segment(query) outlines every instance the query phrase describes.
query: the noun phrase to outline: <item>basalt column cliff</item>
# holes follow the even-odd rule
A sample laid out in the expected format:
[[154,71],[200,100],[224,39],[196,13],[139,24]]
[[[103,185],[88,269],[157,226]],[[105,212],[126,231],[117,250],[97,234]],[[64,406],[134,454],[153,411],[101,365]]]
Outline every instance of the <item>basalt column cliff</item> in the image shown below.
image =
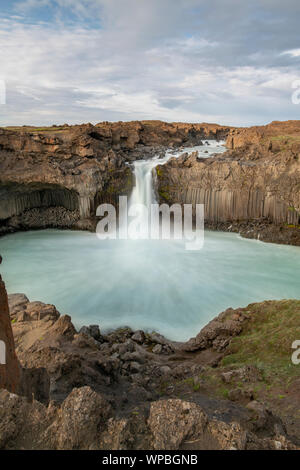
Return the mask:
[[157,187],[161,202],[205,204],[205,213],[206,227],[223,230],[238,231],[244,236],[267,241],[300,245],[299,219],[300,205],[299,179],[300,175],[300,121],[288,121],[286,122],[274,122],[266,126],[231,130],[227,138],[227,152],[209,159],[201,158],[195,153],[189,156],[185,153],[178,159],[173,158],[165,165],[156,167]]

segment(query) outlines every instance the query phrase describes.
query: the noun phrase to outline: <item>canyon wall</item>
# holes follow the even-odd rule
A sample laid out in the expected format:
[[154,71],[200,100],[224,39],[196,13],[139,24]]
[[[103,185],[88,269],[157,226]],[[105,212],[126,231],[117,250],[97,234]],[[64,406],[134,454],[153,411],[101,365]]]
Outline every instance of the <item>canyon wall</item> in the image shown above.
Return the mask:
[[131,170],[126,164],[125,158],[108,148],[97,139],[90,136],[90,125],[85,128],[68,129],[61,137],[59,131],[50,132],[51,136],[22,130],[0,130],[0,233],[4,233],[31,228],[59,227],[64,228],[91,228],[95,222],[95,201],[99,194],[111,193],[115,190],[121,194],[129,194],[133,184],[133,180]]
[[286,203],[277,199],[274,195],[265,193],[259,190],[240,191],[238,190],[221,190],[194,188],[189,188],[184,192],[174,196],[186,204],[205,204],[205,219],[209,222],[215,223],[233,221],[247,221],[257,219],[267,218],[276,224],[286,223],[291,224],[298,224],[300,214],[295,211],[290,211]]
[[130,165],[132,161],[165,152],[166,148],[180,148],[200,144],[203,139],[226,139],[227,152],[208,159],[192,156],[173,160],[157,169],[157,188],[161,202],[204,203],[206,222],[212,228],[224,229],[224,224],[253,224],[267,223],[284,229],[285,237],[288,230],[299,240],[300,194],[299,185],[300,121],[274,122],[268,125],[248,128],[237,128],[208,124],[165,123],[160,121],[103,123],[45,128],[0,128],[0,234],[18,230],[49,227],[94,229],[96,222],[96,208],[101,203],[117,204],[119,195],[129,195],[135,182]]
[[110,203],[117,204],[119,195],[130,195],[134,182],[133,176],[129,163],[136,159],[150,157],[155,153],[164,152],[166,148],[198,144],[204,138],[224,139],[232,128],[209,124],[164,123],[160,121],[134,122],[100,123],[94,126],[90,124],[75,126],[56,126],[49,128],[40,128],[28,127],[0,129],[0,234],[20,230],[51,227],[93,229],[96,224],[96,208],[101,203]]
[[[4,388],[12,392],[16,392],[19,386],[20,376],[20,371],[15,351],[14,341],[9,313],[7,293],[6,292],[5,286],[0,274],[0,354],[0,389]],[[2,260],[0,255],[0,265]]]
[[207,221],[216,222],[269,218],[276,224],[285,223],[298,224],[299,214],[299,193],[294,190],[293,179],[295,184],[300,175],[298,165],[291,164],[289,169],[276,165],[247,164],[241,161],[231,161],[222,156],[198,161],[197,156],[193,155],[188,158],[184,157],[170,162],[157,168],[159,191],[162,201],[197,204],[205,204],[205,217]]
[[[224,153],[207,159],[198,157],[196,153],[189,156],[185,153],[178,159],[173,158],[167,164],[158,166],[156,170],[157,191],[161,202],[174,203],[205,204],[205,221],[210,228],[227,228],[234,224],[259,224],[263,223],[272,224],[286,232],[289,228],[289,233],[293,233],[296,244],[300,243],[299,231],[300,203],[300,121],[291,123],[282,123],[282,127],[277,123],[262,128],[236,129],[230,132],[227,139],[227,145],[232,149]],[[255,236],[258,232],[254,231]]]

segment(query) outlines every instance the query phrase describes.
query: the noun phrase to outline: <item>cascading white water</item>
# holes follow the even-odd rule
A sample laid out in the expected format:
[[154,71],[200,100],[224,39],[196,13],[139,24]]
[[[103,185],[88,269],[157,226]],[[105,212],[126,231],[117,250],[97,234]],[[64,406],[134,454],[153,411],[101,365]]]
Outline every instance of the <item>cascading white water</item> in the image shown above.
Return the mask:
[[166,155],[163,160],[157,157],[147,160],[143,160],[135,161],[133,165],[134,169],[135,183],[132,193],[129,199],[128,207],[129,221],[131,220],[131,216],[139,216],[140,223],[134,226],[134,233],[129,232],[129,237],[137,239],[147,239],[149,236],[149,211],[151,204],[155,202],[155,194],[153,184],[153,179],[152,170],[159,164],[166,162],[170,157],[170,155]]
[[139,216],[141,221],[141,225],[138,230],[135,230],[134,238],[148,238],[149,234],[148,232],[149,214],[148,210],[153,202],[155,202],[155,198],[152,179],[152,170],[156,165],[155,160],[145,161],[140,161],[134,162],[134,167],[135,185],[129,199],[128,208],[128,213],[131,215],[136,215],[136,211],[135,208],[139,207]]
[[[200,157],[208,157],[215,153],[222,153],[225,149],[224,142],[218,142],[213,140],[208,144],[203,143],[203,145],[195,147],[190,147],[183,150],[174,152],[170,151],[166,153],[164,157],[157,157],[147,160],[140,160],[133,163],[135,179],[135,187],[134,187],[130,198],[128,207],[129,211],[135,205],[142,205],[149,210],[151,203],[156,202],[153,184],[152,170],[158,165],[163,165],[172,157],[177,157],[186,152],[190,153],[197,150]],[[146,217],[149,211],[146,212],[143,216]]]
[[[155,330],[172,339],[182,341],[194,335],[218,313],[229,307],[241,307],[253,302],[277,298],[299,298],[300,247],[266,244],[253,240],[239,238],[236,234],[216,232],[206,232],[203,250],[192,252],[185,250],[183,241],[165,240],[98,240],[95,234],[77,231],[43,230],[9,235],[0,239],[0,252],[3,258],[1,271],[9,293],[24,292],[32,300],[38,300],[54,304],[62,314],[70,314],[77,328],[85,324],[99,324],[102,330],[126,326],[136,329]],[[156,164],[165,162],[172,154],[168,153],[165,158],[135,162],[136,185],[129,204],[140,203],[149,204],[153,200],[152,169]],[[210,156],[204,152],[224,151],[221,147],[211,145],[198,148],[201,156]]]
[[157,165],[156,161],[151,160],[149,161],[138,161],[134,163],[135,186],[133,189],[132,194],[129,200],[129,209],[135,204],[142,204],[149,207],[154,200],[154,195],[152,179],[152,169]]

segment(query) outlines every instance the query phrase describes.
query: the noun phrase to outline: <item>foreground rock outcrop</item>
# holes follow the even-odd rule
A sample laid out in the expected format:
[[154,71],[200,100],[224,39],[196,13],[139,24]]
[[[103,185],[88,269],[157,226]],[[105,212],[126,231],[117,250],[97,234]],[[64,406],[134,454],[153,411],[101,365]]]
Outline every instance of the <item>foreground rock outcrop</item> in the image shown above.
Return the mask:
[[[61,316],[54,306],[30,301],[23,293],[8,296],[17,352],[22,368],[27,371],[27,388],[30,372],[33,379],[38,370],[41,380],[31,381],[31,396],[21,388],[17,395],[0,390],[0,449],[151,449],[155,450],[192,449],[300,449],[300,422],[295,417],[299,401],[296,366],[288,368],[290,342],[300,331],[299,315],[300,307],[297,301],[270,302],[250,305],[246,309],[228,310],[215,319],[194,338],[186,343],[172,343],[159,334],[120,329],[104,335],[96,325],[84,327],[77,333],[69,316]],[[256,331],[265,337],[265,329],[271,335],[276,334],[279,317],[283,334],[282,342],[269,350],[271,364],[266,363],[268,372],[263,371],[261,359],[267,353],[263,342],[257,342],[255,360],[248,351]],[[289,397],[285,400],[270,400],[270,385],[275,394],[284,392],[278,386],[277,379],[283,387],[286,380],[290,387]]]
[[26,399],[3,390],[0,393],[0,449],[87,450],[128,450],[132,449],[155,450],[216,450],[242,450],[254,448],[264,450],[296,450],[297,446],[288,439],[282,429],[276,427],[272,437],[260,438],[250,431],[246,431],[241,425],[235,422],[229,423],[208,417],[201,407],[194,403],[174,399],[154,401],[151,405],[149,418],[133,416],[118,419],[112,418],[110,406],[101,395],[96,393],[89,387],[75,388],[61,406],[51,405],[47,407],[36,401],[29,403]]
[[274,242],[300,245],[300,193],[299,189],[300,173],[300,121],[288,121],[255,128],[231,130],[227,139],[227,146],[232,149],[222,154],[208,159],[200,158],[195,153],[189,156],[185,153],[178,159],[172,159],[165,165],[161,165],[156,168],[157,189],[161,202],[201,204],[205,204],[205,219],[207,228],[240,232],[244,236]]

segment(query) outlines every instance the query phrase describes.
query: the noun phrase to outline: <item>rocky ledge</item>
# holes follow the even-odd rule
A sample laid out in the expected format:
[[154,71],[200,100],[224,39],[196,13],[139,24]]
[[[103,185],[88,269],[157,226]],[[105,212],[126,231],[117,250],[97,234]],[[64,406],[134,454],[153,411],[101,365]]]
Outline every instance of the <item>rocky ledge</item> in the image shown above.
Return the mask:
[[53,227],[59,228],[94,229],[96,224],[96,208],[101,203],[113,203],[117,206],[119,195],[130,195],[134,182],[130,163],[137,159],[150,157],[158,153],[163,153],[169,148],[199,144],[203,138],[224,139],[232,128],[209,124],[192,124],[176,123],[170,124],[157,121],[136,122],[100,123],[94,126],[90,124],[75,126],[57,126],[46,128],[23,127],[19,128],[0,128],[0,234],[22,230]]
[[167,164],[158,166],[156,170],[157,191],[161,201],[169,204],[178,203],[204,204],[206,228],[238,232],[243,236],[271,242],[300,245],[300,193],[299,189],[300,173],[300,121],[273,122],[270,125],[245,129],[234,129],[230,131],[227,140],[228,152],[207,159],[199,157],[197,153],[190,155],[184,154],[178,159],[173,158]]
[[[265,302],[236,310],[228,309],[207,325],[197,336],[186,343],[173,343],[157,333],[150,333],[123,328],[104,334],[95,325],[83,327],[78,333],[67,315],[61,316],[54,306],[31,301],[23,294],[9,295],[10,318],[21,374],[17,389],[14,394],[5,390],[9,382],[1,384],[3,389],[0,393],[0,449],[254,449],[300,449],[299,385],[299,367],[291,364],[291,345],[295,338],[300,336],[300,301]],[[2,283],[1,288],[4,298],[6,294]],[[281,335],[277,334],[280,323]]]

